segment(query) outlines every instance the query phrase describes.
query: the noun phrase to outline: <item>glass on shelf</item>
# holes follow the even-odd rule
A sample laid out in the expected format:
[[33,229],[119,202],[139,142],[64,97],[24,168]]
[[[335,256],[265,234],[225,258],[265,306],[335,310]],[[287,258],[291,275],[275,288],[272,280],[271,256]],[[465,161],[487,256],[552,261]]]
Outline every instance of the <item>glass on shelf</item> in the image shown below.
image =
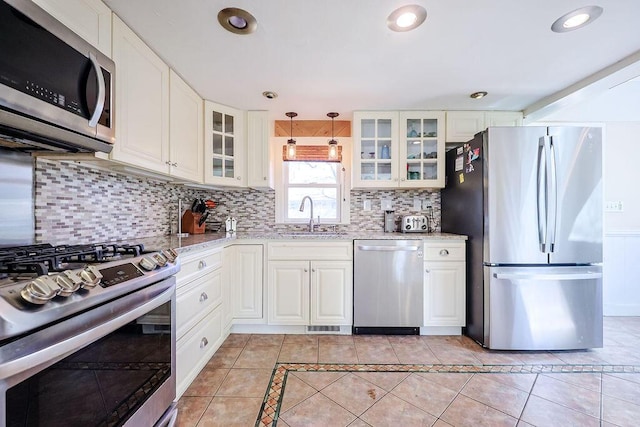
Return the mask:
[[377,148],[376,152],[378,155],[377,157],[380,159],[390,159],[391,157],[390,153],[391,145],[391,140],[378,140],[377,144]]
[[418,180],[422,178],[420,176],[421,174],[420,162],[410,162],[412,163],[407,163],[407,175],[406,179],[409,180]]

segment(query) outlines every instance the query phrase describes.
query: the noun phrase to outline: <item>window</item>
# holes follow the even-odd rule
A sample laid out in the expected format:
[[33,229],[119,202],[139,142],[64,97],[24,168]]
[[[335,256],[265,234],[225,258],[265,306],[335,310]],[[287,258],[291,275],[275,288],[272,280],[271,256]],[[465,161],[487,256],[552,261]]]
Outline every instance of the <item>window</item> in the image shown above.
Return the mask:
[[313,200],[314,218],[320,217],[321,222],[337,223],[341,222],[342,176],[342,167],[340,163],[295,161],[283,162],[284,205],[285,207],[284,222],[307,222],[310,217],[310,207],[309,202],[305,200],[304,212],[300,212],[301,202],[306,195]]

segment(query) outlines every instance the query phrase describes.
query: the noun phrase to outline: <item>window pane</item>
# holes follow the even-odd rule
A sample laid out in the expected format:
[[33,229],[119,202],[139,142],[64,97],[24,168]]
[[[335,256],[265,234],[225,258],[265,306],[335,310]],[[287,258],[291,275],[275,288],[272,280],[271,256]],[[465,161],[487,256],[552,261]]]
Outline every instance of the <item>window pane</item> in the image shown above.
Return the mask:
[[222,149],[223,149],[222,144],[222,136],[219,134],[214,134],[212,135],[213,153],[215,154],[219,154],[219,155],[223,154]]
[[233,116],[227,115],[225,115],[225,133],[230,134],[234,134],[234,120]]
[[221,177],[223,176],[222,171],[223,173],[222,166],[222,159],[218,158],[213,158],[212,161],[212,175],[217,177]]
[[234,137],[229,136],[225,136],[225,153],[223,153],[227,156],[234,156]]
[[213,130],[218,132],[222,132],[222,113],[214,111],[213,112],[212,122],[213,124]]
[[234,178],[234,161],[232,160],[226,160],[224,161],[225,171],[224,176],[228,178]]
[[290,219],[310,219],[310,203],[305,199],[304,212],[300,212],[299,207],[304,196],[309,196],[313,200],[314,214],[314,218],[320,217],[322,222],[323,218],[329,220],[338,220],[337,188],[288,188],[288,195],[287,217]]
[[289,184],[334,184],[338,183],[338,163],[318,162],[295,162],[286,162],[285,164],[288,169]]

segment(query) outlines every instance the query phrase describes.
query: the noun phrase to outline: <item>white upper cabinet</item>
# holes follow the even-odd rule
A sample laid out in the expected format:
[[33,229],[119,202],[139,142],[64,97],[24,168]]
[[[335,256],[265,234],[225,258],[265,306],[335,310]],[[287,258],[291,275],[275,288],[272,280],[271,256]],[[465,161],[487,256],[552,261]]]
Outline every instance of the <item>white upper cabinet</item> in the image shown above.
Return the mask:
[[169,140],[170,144],[170,175],[187,180],[197,182],[203,182],[203,101],[198,94],[181,79],[172,69],[170,75],[170,136]]
[[472,140],[476,133],[480,132],[491,126],[521,126],[523,117],[522,112],[500,111],[450,111],[446,113],[446,142],[466,142]]
[[168,173],[169,167],[169,67],[130,29],[114,14],[113,19],[113,59],[117,68],[116,89],[116,142],[110,157],[115,160],[161,173]]
[[355,112],[353,122],[354,160],[353,175],[353,188],[440,188],[444,186],[444,129],[445,113],[436,111],[408,111],[404,112]]
[[208,101],[205,101],[204,113],[205,131],[204,170],[204,183],[208,184],[233,187],[245,187],[247,182],[245,171],[246,164],[244,130],[244,115],[242,111]]
[[267,111],[247,111],[247,185],[252,188],[259,189],[274,189],[273,176],[273,165],[269,143],[269,124]]
[[73,31],[86,41],[100,50],[102,53],[111,58],[112,53],[111,10],[100,0],[34,0],[34,2],[67,27]]

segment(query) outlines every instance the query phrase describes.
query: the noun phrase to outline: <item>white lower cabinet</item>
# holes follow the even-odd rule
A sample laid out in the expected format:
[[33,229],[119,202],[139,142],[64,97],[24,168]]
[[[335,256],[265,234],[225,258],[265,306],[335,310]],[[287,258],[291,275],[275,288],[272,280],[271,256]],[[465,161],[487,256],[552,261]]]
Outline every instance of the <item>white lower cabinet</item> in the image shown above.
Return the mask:
[[233,319],[249,319],[252,321],[263,319],[263,245],[245,244],[229,246],[231,251],[228,255],[231,267],[229,274]]
[[223,259],[222,247],[190,252],[180,256],[181,269],[176,276],[176,346],[177,376],[176,391],[177,399],[181,396],[222,343],[228,334],[228,328],[224,328],[224,295],[222,263]]
[[466,271],[465,262],[465,241],[427,241],[424,246],[424,326],[431,327],[461,327],[465,326],[466,283],[465,278]]
[[[352,267],[350,242],[325,243],[291,242],[286,243],[278,242],[269,245],[268,278],[268,324],[273,325],[352,325]],[[332,256],[339,259],[326,259]]]

